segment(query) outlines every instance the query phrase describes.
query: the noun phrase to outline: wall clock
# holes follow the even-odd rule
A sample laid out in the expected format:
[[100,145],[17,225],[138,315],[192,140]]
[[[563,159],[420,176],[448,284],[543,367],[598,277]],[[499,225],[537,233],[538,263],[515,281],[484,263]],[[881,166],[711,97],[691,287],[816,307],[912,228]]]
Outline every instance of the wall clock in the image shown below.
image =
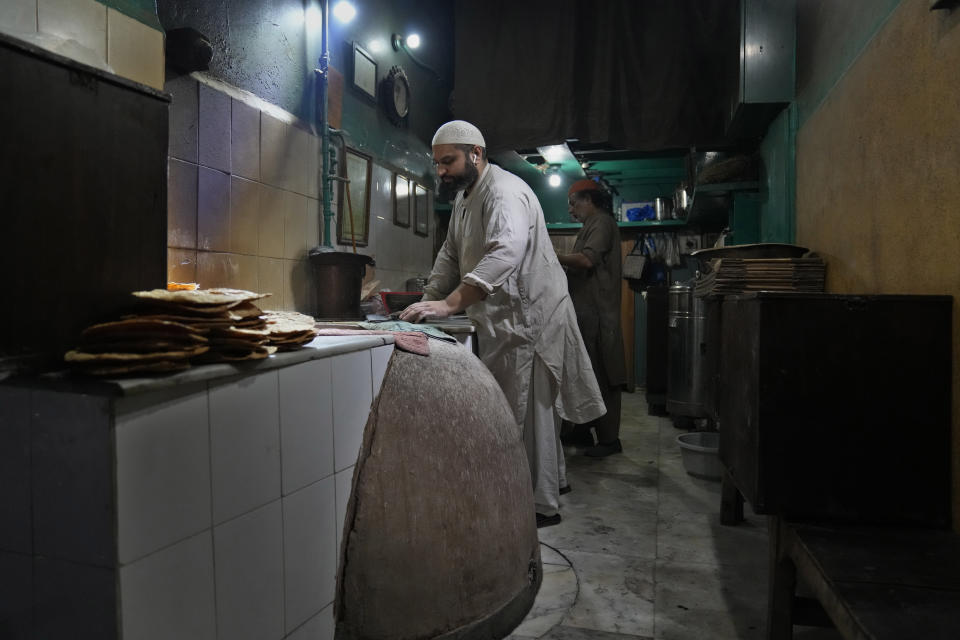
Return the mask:
[[393,124],[399,126],[406,118],[409,112],[411,97],[409,82],[405,72],[400,66],[393,66],[382,82],[381,94],[387,116]]

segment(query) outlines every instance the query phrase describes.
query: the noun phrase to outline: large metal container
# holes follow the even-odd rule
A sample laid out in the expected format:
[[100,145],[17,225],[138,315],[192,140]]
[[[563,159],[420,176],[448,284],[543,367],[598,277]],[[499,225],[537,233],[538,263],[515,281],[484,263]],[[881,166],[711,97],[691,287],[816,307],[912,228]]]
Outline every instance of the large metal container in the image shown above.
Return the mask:
[[375,264],[372,258],[365,255],[346,252],[314,250],[308,255],[312,269],[312,279],[316,294],[315,317],[327,320],[350,320],[365,319],[360,307],[360,297],[366,266]]
[[669,290],[668,315],[668,380],[666,405],[668,413],[677,418],[693,418],[708,417],[707,401],[708,382],[706,362],[706,313],[703,299],[693,296],[692,287],[689,283],[679,283],[671,286]]

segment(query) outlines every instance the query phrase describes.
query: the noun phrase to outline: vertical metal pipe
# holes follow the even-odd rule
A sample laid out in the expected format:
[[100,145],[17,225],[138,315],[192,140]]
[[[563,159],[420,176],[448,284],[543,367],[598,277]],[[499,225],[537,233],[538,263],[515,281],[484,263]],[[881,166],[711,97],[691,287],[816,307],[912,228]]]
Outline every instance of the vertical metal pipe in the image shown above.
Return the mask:
[[332,188],[330,176],[331,171],[329,154],[330,146],[330,135],[328,123],[329,51],[328,47],[329,27],[329,0],[321,0],[323,19],[320,65],[319,74],[319,85],[321,93],[320,117],[322,168],[321,184],[322,194],[323,236],[322,245],[332,248],[331,223],[333,218],[332,203]]

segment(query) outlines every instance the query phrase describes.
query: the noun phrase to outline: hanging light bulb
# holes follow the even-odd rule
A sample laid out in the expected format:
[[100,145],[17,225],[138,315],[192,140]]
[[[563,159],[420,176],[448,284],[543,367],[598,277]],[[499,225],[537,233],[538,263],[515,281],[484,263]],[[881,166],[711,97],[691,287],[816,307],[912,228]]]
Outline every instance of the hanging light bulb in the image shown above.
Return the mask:
[[351,3],[346,0],[342,0],[333,7],[333,15],[342,23],[349,23],[356,15],[356,9]]
[[548,179],[548,183],[550,186],[555,188],[560,186],[562,181],[561,177],[558,172],[554,172],[549,175]]
[[412,49],[416,49],[421,45],[421,40],[419,34],[414,33],[407,36],[405,40],[407,46]]

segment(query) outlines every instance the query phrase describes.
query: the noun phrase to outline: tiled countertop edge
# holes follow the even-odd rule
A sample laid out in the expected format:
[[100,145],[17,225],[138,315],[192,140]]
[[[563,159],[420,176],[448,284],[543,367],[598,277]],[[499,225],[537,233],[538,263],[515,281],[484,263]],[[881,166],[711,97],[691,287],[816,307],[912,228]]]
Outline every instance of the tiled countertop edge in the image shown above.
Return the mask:
[[30,378],[16,378],[3,382],[10,385],[35,388],[68,390],[95,395],[120,396],[131,396],[193,384],[252,374],[293,365],[312,360],[369,349],[394,343],[393,335],[377,335],[365,336],[319,336],[303,347],[293,351],[279,352],[265,359],[234,363],[222,363],[193,366],[189,369],[178,373],[146,377],[134,377],[111,379],[89,378],[61,371]]

